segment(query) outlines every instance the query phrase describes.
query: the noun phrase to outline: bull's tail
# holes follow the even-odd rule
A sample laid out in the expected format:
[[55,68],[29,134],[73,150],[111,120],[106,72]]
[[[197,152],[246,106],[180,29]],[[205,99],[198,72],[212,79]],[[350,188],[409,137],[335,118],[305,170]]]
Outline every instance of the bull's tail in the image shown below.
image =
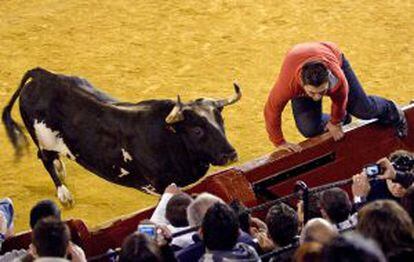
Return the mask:
[[17,156],[21,156],[24,149],[28,147],[28,142],[26,137],[24,133],[23,134],[23,129],[18,123],[14,121],[11,115],[12,108],[20,94],[27,81],[34,76],[34,73],[40,69],[34,69],[27,72],[23,77],[21,81],[20,85],[16,91],[13,95],[6,107],[3,109],[2,118],[8,137],[16,151],[15,151]]

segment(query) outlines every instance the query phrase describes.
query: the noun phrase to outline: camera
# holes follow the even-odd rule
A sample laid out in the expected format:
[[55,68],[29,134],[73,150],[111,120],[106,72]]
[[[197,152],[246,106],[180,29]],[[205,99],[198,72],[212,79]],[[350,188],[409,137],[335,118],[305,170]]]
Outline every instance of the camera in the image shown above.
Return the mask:
[[152,224],[141,224],[139,225],[138,226],[138,232],[141,233],[145,234],[149,236],[154,239],[156,238],[157,234],[156,226]]
[[368,178],[376,177],[378,175],[382,173],[382,169],[380,165],[378,164],[369,164],[364,167],[364,170]]
[[414,157],[410,155],[400,154],[396,154],[392,156],[391,155],[390,160],[393,166],[396,171],[405,172],[407,172],[414,169]]

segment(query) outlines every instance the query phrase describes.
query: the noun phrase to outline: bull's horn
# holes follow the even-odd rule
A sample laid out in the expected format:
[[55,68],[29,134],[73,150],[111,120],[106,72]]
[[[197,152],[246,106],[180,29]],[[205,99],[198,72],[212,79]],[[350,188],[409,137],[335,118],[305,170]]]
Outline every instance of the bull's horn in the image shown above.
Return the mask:
[[218,107],[222,107],[233,104],[240,100],[242,95],[240,89],[239,85],[237,83],[233,83],[235,91],[235,94],[234,94],[229,98],[216,101],[217,108]]
[[177,102],[165,120],[167,124],[171,124],[184,120],[184,117],[182,113],[182,109],[183,105],[181,102],[180,96],[178,94],[177,98]]

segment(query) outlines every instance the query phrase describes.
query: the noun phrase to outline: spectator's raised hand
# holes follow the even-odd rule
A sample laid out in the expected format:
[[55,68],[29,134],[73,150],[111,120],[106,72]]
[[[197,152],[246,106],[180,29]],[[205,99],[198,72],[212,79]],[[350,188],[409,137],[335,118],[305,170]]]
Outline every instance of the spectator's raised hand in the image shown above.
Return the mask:
[[383,158],[376,162],[381,166],[381,167],[383,171],[381,175],[377,176],[378,179],[389,179],[394,180],[396,177],[396,172],[392,164],[388,158]]
[[75,244],[71,242],[70,241],[67,250],[68,255],[72,256],[71,257],[71,261],[74,262],[85,262],[87,261],[86,258],[84,251],[80,247]]
[[268,233],[260,230],[258,228],[254,227],[252,227],[250,232],[251,236],[258,240],[258,244],[263,252],[269,252],[276,248],[273,242],[268,235]]
[[268,230],[266,223],[258,218],[254,217],[251,217],[250,224],[250,228],[255,228],[259,231],[262,231],[267,232]]
[[371,188],[369,183],[367,175],[366,176],[365,171],[355,175],[352,177],[353,183],[351,189],[352,187],[352,192],[354,197],[358,196],[359,197],[366,197],[368,194]]
[[303,204],[303,200],[299,200],[297,203],[297,213],[298,217],[299,227],[302,228],[304,227],[304,219]]
[[264,222],[258,218],[254,217],[251,217],[250,226],[250,235],[254,238],[256,238],[261,249],[265,252],[269,252],[275,248],[273,241],[269,238],[268,233],[268,228],[265,222]]
[[182,192],[180,188],[174,183],[173,183],[168,186],[166,188],[164,192],[165,193],[169,193],[174,195]]
[[157,235],[156,240],[157,244],[161,247],[162,246],[168,245],[172,240],[172,234],[168,227],[164,225],[156,225],[156,229]]

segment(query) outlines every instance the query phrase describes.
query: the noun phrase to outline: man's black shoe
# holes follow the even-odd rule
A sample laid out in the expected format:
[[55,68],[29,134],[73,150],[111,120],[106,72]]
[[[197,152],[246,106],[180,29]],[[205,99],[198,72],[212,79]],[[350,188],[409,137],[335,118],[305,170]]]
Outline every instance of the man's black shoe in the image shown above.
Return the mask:
[[403,138],[407,136],[408,134],[408,124],[404,113],[401,108],[396,105],[396,107],[398,111],[399,116],[399,120],[394,126],[396,131],[396,135],[400,138]]

